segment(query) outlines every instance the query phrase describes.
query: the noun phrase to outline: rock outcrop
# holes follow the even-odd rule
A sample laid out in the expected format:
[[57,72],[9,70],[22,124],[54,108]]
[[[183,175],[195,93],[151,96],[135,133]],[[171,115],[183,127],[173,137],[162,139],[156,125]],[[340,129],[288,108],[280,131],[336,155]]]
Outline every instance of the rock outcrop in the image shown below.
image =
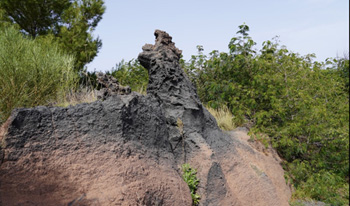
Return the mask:
[[164,115],[157,102],[152,98],[133,93],[129,95],[121,95],[113,96],[102,102],[98,101],[91,104],[82,104],[72,107],[65,108],[51,107],[38,107],[31,109],[21,109],[14,111],[12,115],[6,124],[6,137],[2,139],[5,155],[0,168],[0,205],[6,206],[17,205],[137,205],[190,205],[191,199],[187,185],[182,180],[173,162]]
[[105,100],[109,97],[115,95],[126,95],[131,93],[131,88],[128,86],[124,86],[120,85],[117,79],[110,75],[104,74],[102,72],[98,72],[97,74],[96,72],[97,80],[98,84],[101,85],[101,89],[99,90],[97,94],[97,98],[100,100]]
[[[179,62],[181,51],[175,47],[171,37],[164,31],[156,30],[155,33],[156,38],[155,45],[147,44],[143,47],[143,52],[139,54],[138,60],[149,71],[149,84],[147,90],[148,95],[153,96],[157,99],[164,111],[169,132],[169,140],[177,164],[182,164],[187,161],[196,168],[198,168],[198,175],[201,180],[199,190],[202,205],[288,205],[288,199],[290,194],[287,187],[284,182],[283,173],[280,169],[280,176],[279,180],[270,178],[276,174],[266,174],[268,168],[258,169],[265,167],[259,163],[265,157],[258,157],[258,154],[246,143],[240,141],[231,134],[223,133],[218,127],[214,118],[201,103],[196,93],[196,89],[180,67]],[[183,134],[179,131],[177,123],[178,118],[183,122]],[[278,163],[272,161],[270,165],[276,168],[280,167]],[[250,154],[252,155],[252,159],[244,159]],[[280,188],[274,186],[278,184]]]
[[156,41],[154,45],[146,44],[138,58],[140,62],[149,72],[149,83],[146,97],[131,91],[128,95],[113,94],[105,100],[65,108],[51,107],[39,107],[28,109],[16,109],[0,130],[1,151],[0,180],[0,205],[142,205],[169,205],[190,206],[192,202],[188,186],[181,178],[180,166],[186,162],[198,170],[197,177],[201,180],[197,192],[201,196],[200,205],[206,206],[231,205],[266,205],[287,206],[291,191],[285,183],[279,158],[273,150],[266,150],[257,143],[250,143],[246,131],[239,129],[226,133],[222,132],[218,127],[215,120],[200,102],[195,88],[179,65],[181,51],[176,48],[170,36],[166,32],[155,30]]

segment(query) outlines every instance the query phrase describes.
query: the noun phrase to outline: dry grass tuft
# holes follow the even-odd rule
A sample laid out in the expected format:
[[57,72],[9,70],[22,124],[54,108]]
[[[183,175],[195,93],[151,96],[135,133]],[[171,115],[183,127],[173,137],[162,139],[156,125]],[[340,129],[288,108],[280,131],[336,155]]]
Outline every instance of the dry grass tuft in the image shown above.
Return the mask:
[[145,88],[142,86],[138,88],[134,91],[141,94],[144,96],[148,95],[147,94],[147,88]]
[[79,92],[74,92],[72,91],[68,94],[60,101],[54,104],[56,106],[62,107],[66,107],[71,105],[73,106],[82,103],[89,103],[93,102],[97,100],[97,96],[96,91],[93,90],[89,88],[83,88],[78,91]]
[[232,120],[233,116],[231,112],[226,105],[220,108],[216,109],[214,109],[208,106],[206,106],[207,110],[214,116],[217,122],[219,127],[223,130],[230,131],[236,128],[236,127]]
[[[96,101],[97,101],[97,91],[88,87],[84,88],[79,89],[79,91],[72,91],[59,101],[54,103],[51,103],[52,105],[60,107],[66,107],[72,105],[72,106],[83,103],[90,103]],[[135,91],[145,96],[146,94],[147,96],[147,91],[143,88],[139,88],[139,89]]]

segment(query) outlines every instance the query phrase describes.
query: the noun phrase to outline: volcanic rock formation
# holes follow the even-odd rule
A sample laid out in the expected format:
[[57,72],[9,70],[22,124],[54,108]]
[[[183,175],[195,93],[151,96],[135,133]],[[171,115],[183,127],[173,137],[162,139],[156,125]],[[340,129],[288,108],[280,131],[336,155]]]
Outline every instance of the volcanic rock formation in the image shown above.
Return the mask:
[[131,92],[131,88],[128,86],[124,86],[120,85],[117,79],[110,75],[104,74],[101,72],[97,72],[99,73],[96,73],[97,78],[97,82],[101,85],[101,89],[98,91],[97,98],[100,100],[105,100],[109,97],[115,95],[119,95],[117,94],[123,95],[130,94]]
[[139,54],[138,59],[143,66],[149,71],[149,83],[147,89],[147,94],[156,98],[161,105],[164,111],[169,131],[169,140],[177,158],[182,152],[181,146],[182,136],[179,131],[177,121],[179,119],[184,123],[184,138],[187,146],[186,151],[190,151],[188,155],[194,154],[201,147],[198,147],[199,143],[205,143],[210,147],[224,147],[229,140],[228,136],[222,134],[213,117],[205,108],[201,103],[197,95],[195,88],[184,72],[180,67],[179,62],[181,51],[176,48],[170,36],[165,31],[155,30],[156,41],[155,45],[146,44],[143,48],[143,52]]
[[222,132],[218,127],[215,120],[200,102],[195,88],[179,65],[181,51],[176,48],[170,36],[166,32],[155,30],[156,41],[154,45],[146,44],[138,58],[140,62],[149,72],[149,83],[146,97],[134,92],[127,95],[115,94],[102,101],[63,108],[42,106],[29,109],[16,109],[0,130],[1,151],[0,180],[0,205],[70,205],[162,205],[191,206],[192,202],[188,186],[181,178],[180,166],[186,162],[198,170],[197,176],[200,182],[197,192],[201,197],[199,204],[205,206],[256,205],[287,206],[290,195],[290,191],[284,180],[283,173],[278,156],[272,149],[267,150],[257,143],[250,143],[248,133],[241,128],[227,133]]

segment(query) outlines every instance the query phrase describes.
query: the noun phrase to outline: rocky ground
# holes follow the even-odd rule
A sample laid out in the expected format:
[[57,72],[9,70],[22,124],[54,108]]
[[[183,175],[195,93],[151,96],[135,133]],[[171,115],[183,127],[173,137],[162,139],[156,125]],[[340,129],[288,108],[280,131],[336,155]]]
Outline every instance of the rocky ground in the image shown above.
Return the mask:
[[182,164],[187,163],[198,170],[199,186],[197,192],[201,196],[200,205],[206,206],[255,205],[287,206],[291,192],[285,181],[279,157],[272,149],[267,149],[258,143],[249,141],[249,136],[243,127],[230,132],[222,132],[218,127],[215,120],[200,102],[195,89],[179,65],[181,51],[175,47],[171,37],[166,32],[155,30],[156,41],[154,45],[146,44],[138,58],[140,62],[149,72],[149,84],[146,97],[135,92],[112,95],[105,100],[82,104],[65,108],[53,107],[41,107],[15,110],[0,131],[1,150],[0,181],[0,205],[6,206],[19,205],[70,205],[177,205],[193,205],[188,185],[182,180],[180,168]]

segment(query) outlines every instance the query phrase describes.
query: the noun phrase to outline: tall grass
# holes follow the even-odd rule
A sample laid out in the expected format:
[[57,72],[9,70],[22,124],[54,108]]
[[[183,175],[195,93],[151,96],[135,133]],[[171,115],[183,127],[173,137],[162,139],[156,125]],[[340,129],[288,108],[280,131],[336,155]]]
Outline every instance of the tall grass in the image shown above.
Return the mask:
[[73,70],[73,66],[74,58],[62,52],[54,42],[49,38],[34,39],[34,40],[25,37],[15,29],[11,27],[0,27],[0,123],[4,121],[10,114],[13,109],[17,107],[31,107],[48,103],[50,101],[64,97],[66,93],[74,84],[76,76]]
[[214,109],[207,105],[206,107],[209,112],[213,115],[217,122],[219,127],[223,130],[229,131],[235,129],[236,127],[233,121],[233,116],[231,112],[228,108],[227,106],[223,106],[217,109]]

